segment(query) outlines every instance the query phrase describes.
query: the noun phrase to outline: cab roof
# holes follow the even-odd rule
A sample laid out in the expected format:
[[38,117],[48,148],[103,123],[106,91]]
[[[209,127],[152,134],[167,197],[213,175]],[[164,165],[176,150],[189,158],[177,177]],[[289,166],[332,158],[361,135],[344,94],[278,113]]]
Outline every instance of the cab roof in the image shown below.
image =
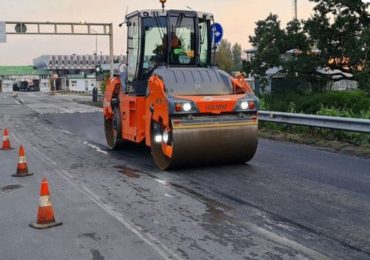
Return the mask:
[[213,18],[213,14],[205,12],[200,12],[189,10],[171,10],[153,9],[147,9],[143,10],[138,10],[130,13],[126,15],[126,19],[128,19],[135,16],[146,17],[150,17],[167,16],[167,14],[172,12],[175,13],[181,12],[185,13],[189,13],[196,14],[200,18],[212,19]]

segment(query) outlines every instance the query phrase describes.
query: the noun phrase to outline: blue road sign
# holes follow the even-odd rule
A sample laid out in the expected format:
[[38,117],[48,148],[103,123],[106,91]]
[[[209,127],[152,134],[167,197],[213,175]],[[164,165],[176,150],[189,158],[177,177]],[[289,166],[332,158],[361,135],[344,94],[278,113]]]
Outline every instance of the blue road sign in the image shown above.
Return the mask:
[[214,23],[216,24],[211,25],[211,39],[215,38],[214,39],[214,43],[217,44],[221,42],[223,35],[223,30],[222,26],[218,23]]

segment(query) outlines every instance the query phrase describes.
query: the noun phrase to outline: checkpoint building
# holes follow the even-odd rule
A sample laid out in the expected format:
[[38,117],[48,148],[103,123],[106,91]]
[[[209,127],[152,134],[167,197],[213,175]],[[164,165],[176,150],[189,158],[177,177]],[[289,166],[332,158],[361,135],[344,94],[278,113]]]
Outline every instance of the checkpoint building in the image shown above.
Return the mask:
[[[21,82],[29,82],[30,85],[36,82],[42,92],[48,92],[52,90],[60,90],[84,92],[90,92],[97,85],[96,72],[95,74],[96,65],[99,65],[104,73],[109,73],[110,69],[110,56],[106,55],[43,55],[33,60],[33,66],[0,66],[0,92],[13,92],[13,86]],[[126,57],[122,55],[118,56],[114,56],[113,64],[116,71],[126,64]]]
[[[47,70],[50,72],[51,82],[51,89],[56,90],[85,91],[91,91],[97,84],[95,73],[95,69],[98,64],[104,72],[109,72],[110,68],[110,55],[78,55],[74,54],[72,55],[43,55],[33,60],[33,66],[40,70]],[[113,57],[114,69],[119,69],[120,66],[126,63],[126,59],[124,55],[118,56],[117,55]]]

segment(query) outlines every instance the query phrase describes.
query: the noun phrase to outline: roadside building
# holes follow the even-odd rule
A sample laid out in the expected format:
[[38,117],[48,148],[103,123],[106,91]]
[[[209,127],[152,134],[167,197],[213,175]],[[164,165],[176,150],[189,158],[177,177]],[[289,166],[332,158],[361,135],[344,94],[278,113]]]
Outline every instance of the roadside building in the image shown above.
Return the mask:
[[96,83],[96,79],[94,75],[87,75],[85,78],[85,75],[81,74],[75,74],[77,75],[70,74],[69,76],[68,74],[69,84],[69,91],[76,92],[92,92],[93,88],[96,87],[97,81]]
[[[110,56],[106,55],[77,55],[43,55],[33,60],[33,66],[0,66],[0,92],[10,92],[21,89],[25,86],[36,86],[36,91],[48,92],[52,90],[79,91],[91,92],[94,87],[98,86],[95,73],[96,65],[100,67],[103,73],[109,73],[110,69]],[[126,56],[114,56],[114,70],[120,70],[126,62]]]
[[[72,55],[43,55],[33,60],[33,64],[36,68],[49,71],[51,78],[50,86],[51,90],[82,91],[92,91],[93,87],[98,85],[95,72],[97,65],[103,70],[103,73],[109,73],[110,67],[110,56],[106,55],[78,55],[74,54]],[[118,70],[120,66],[126,63],[126,57],[121,55],[122,56],[114,56],[114,69]]]
[[242,55],[242,59],[246,61],[253,61],[251,60],[255,57],[257,50],[257,48],[250,48],[252,49],[247,49],[243,50]]
[[[264,80],[263,85],[263,92],[267,93],[291,90],[301,90],[305,91],[314,89],[327,90],[334,90],[341,91],[354,89],[358,88],[358,83],[354,78],[353,74],[348,72],[350,67],[346,67],[334,69],[329,67],[319,67],[310,75],[299,75],[298,71],[294,75],[290,75],[281,67],[272,67],[266,70],[265,75],[261,78]],[[282,54],[281,55],[281,60],[288,61],[303,53],[298,49],[291,49]],[[243,50],[243,60],[250,63],[255,57],[257,50],[256,48]],[[260,91],[260,79],[256,79],[252,72],[247,79],[250,84],[257,93]],[[317,49],[314,49],[309,52],[310,55],[320,55],[321,51]],[[333,64],[336,61],[332,61]]]

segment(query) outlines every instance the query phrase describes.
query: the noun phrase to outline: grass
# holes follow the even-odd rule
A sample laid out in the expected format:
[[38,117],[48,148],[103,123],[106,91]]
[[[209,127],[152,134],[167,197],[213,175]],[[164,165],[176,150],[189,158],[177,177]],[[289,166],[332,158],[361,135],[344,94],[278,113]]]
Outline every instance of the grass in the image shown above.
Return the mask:
[[[354,91],[332,91],[306,94],[288,93],[272,95],[267,95],[261,98],[261,110],[279,111],[283,112],[298,113],[343,117],[370,119],[370,94],[359,89]],[[331,150],[344,152],[361,156],[370,157],[370,134],[364,134],[337,130],[323,129],[310,127],[279,124],[264,122],[260,122],[260,137],[310,145]]]
[[360,145],[350,144],[342,141],[334,140],[328,140],[324,138],[319,138],[308,135],[293,133],[289,133],[263,128],[265,129],[260,129],[259,134],[260,138],[289,142],[308,145],[313,146],[319,149],[321,149],[353,155],[366,158],[370,158],[370,144],[366,144]]

